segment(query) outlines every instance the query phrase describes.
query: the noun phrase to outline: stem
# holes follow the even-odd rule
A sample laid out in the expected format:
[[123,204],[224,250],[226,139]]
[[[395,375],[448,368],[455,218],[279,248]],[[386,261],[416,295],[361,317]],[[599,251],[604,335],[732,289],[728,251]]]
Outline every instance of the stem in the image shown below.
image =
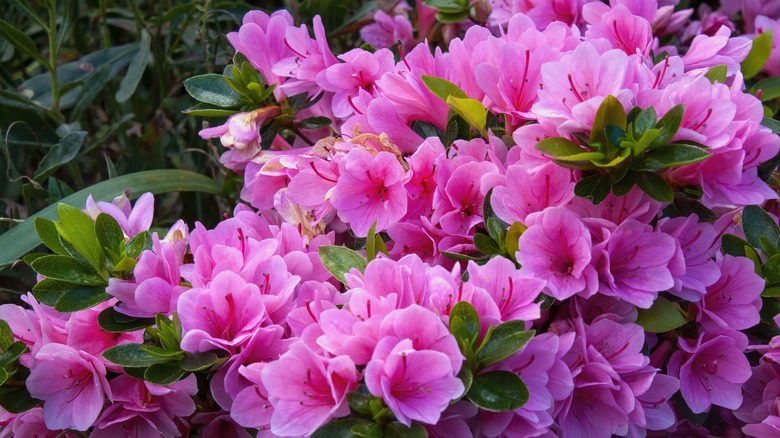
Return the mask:
[[49,10],[49,32],[48,32],[50,52],[50,71],[52,94],[52,109],[59,119],[62,119],[62,115],[59,107],[59,93],[57,77],[57,69],[58,49],[56,46],[56,2],[54,2]]

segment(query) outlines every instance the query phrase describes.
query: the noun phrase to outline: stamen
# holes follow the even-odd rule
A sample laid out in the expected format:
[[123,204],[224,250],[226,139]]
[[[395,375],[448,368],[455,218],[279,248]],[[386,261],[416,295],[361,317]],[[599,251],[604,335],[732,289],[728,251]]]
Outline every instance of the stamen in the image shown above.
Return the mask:
[[284,39],[283,37],[284,44],[292,51],[297,55],[305,59],[308,55],[308,53],[305,55],[298,52],[291,46],[287,40],[286,36]]
[[713,109],[711,108],[709,108],[706,116],[702,121],[694,127],[690,129],[695,130],[703,126],[705,126],[706,128],[705,123],[709,118],[711,115],[713,111]]
[[309,164],[312,169],[315,173],[317,175],[321,178],[325,180],[333,183],[337,183],[337,180],[334,180],[325,176],[319,172],[316,168],[314,164],[314,162],[309,162]]
[[307,311],[315,323],[319,322],[318,321],[313,312],[310,306],[311,302],[309,299],[305,300],[305,304]]
[[403,50],[403,46],[402,44],[398,44],[397,48],[398,48],[400,55],[404,63],[410,72],[412,70],[411,66],[410,66],[405,57],[404,51]]
[[352,98],[351,96],[347,96],[347,98],[348,102],[355,112],[360,115],[362,115],[364,114],[360,111],[358,109],[354,103],[353,104]]

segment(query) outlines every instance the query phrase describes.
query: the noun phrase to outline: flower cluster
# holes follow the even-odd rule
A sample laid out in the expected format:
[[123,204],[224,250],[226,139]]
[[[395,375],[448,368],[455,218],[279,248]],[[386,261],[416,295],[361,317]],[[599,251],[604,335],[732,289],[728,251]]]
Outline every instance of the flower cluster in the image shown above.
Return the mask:
[[[244,176],[240,205],[213,229],[177,222],[164,237],[149,232],[154,212],[152,195],[144,194],[132,207],[126,195],[110,203],[87,201],[85,213],[61,205],[58,222],[40,221],[39,236],[57,255],[26,258],[40,279],[23,306],[0,305],[1,366],[16,364],[28,396],[19,412],[2,411],[0,437],[90,432],[91,436],[240,436],[287,437],[310,436],[585,437],[728,434],[771,437],[780,433],[780,338],[776,337],[780,290],[780,230],[772,206],[778,194],[768,180],[780,144],[754,76],[780,74],[777,52],[756,49],[777,46],[780,24],[773,1],[711,9],[677,10],[670,1],[499,0],[474,6],[492,8],[485,27],[444,21],[458,15],[441,2],[396,3],[390,11],[378,11],[359,34],[370,46],[333,54],[321,18],[297,27],[290,12],[249,12],[228,39],[238,53],[229,83],[243,102],[222,125],[202,129],[201,138],[220,140],[224,167]],[[450,33],[443,48],[424,39],[437,18]],[[742,30],[731,19],[740,11]],[[201,86],[195,76],[187,90]]]

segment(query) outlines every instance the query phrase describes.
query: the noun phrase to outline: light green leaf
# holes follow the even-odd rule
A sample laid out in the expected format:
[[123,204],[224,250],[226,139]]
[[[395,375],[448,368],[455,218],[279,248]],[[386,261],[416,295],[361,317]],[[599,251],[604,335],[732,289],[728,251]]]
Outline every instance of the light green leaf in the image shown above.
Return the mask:
[[223,108],[235,108],[245,103],[240,94],[231,88],[223,75],[217,74],[205,74],[188,78],[184,83],[185,89],[192,97],[201,102]]
[[769,29],[760,34],[756,37],[753,40],[752,48],[745,59],[741,64],[741,68],[744,78],[745,79],[749,79],[759,73],[768,60],[772,50],[773,36],[773,30]]
[[638,318],[636,323],[644,328],[646,332],[657,333],[663,333],[680,327],[686,323],[682,310],[679,305],[659,296],[648,309],[638,309]]
[[712,84],[716,83],[724,84],[726,80],[727,72],[727,67],[724,63],[720,65],[714,66],[710,68],[706,76]]
[[545,154],[556,158],[576,156],[587,152],[587,151],[572,141],[561,137],[550,137],[552,138],[547,138],[540,141],[534,147]]
[[365,258],[355,251],[345,247],[340,246],[324,245],[318,248],[320,259],[326,269],[341,283],[345,283],[344,274],[348,273],[353,268],[358,269],[361,273],[364,272],[368,263]]
[[460,98],[450,95],[446,100],[450,107],[468,123],[477,130],[486,138],[485,126],[487,121],[487,110],[481,102],[475,99],[465,98]]
[[60,203],[57,206],[57,213],[61,222],[56,224],[59,234],[73,246],[95,269],[99,274],[105,267],[105,261],[95,231],[94,223],[88,215],[79,209],[68,204]]
[[421,79],[431,92],[446,103],[449,96],[453,96],[457,98],[468,98],[467,94],[456,85],[453,83],[445,79],[433,76],[425,75],[421,75]]
[[68,255],[68,253],[60,241],[59,234],[53,220],[38,217],[34,219],[34,223],[37,235],[46,246],[54,252],[60,255]]

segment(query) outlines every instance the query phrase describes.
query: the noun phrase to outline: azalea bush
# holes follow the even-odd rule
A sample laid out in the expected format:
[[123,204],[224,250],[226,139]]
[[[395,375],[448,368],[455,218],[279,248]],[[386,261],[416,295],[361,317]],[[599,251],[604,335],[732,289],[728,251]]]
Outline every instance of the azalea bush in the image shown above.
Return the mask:
[[[249,11],[228,35],[224,66],[182,80],[190,104],[182,117],[201,124],[198,142],[220,165],[209,177],[184,167],[118,175],[68,195],[0,235],[8,259],[21,258],[38,276],[20,303],[0,304],[0,436],[445,437],[780,436],[780,316],[780,228],[777,215],[780,109],[780,6],[775,2],[725,2],[717,8],[666,1],[502,1],[420,0],[378,9],[374,2],[305,1],[290,10]],[[153,194],[188,190],[219,195],[222,218],[200,218],[194,223],[162,214]],[[23,90],[1,92],[0,98],[34,106],[58,123],[82,113],[68,112],[54,57],[37,59],[52,79],[46,103]],[[59,130],[60,140],[41,163],[40,181],[73,158],[87,134],[74,121]],[[0,37],[35,58],[33,39],[0,20]],[[147,68],[141,51],[126,65]],[[49,32],[56,28],[56,4],[50,2],[50,14]],[[122,79],[125,100],[136,91]],[[69,88],[90,89],[84,79]]]

